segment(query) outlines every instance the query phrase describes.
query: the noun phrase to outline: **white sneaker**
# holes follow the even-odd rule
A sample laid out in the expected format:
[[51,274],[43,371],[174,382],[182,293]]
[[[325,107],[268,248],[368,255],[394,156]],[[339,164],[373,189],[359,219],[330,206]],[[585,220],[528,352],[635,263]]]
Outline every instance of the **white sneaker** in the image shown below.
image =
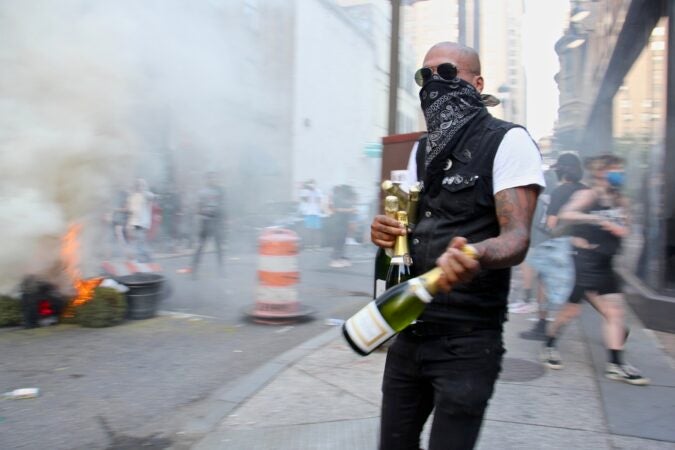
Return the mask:
[[563,366],[559,352],[553,347],[543,346],[540,356],[541,360],[545,366],[555,370],[562,369]]
[[649,379],[642,376],[638,369],[627,363],[619,365],[618,364],[608,363],[606,368],[605,375],[607,378],[618,381],[623,381],[630,384],[637,385],[647,385],[651,382]]
[[513,303],[509,304],[509,312],[516,314],[524,314],[536,312],[538,310],[538,306],[536,302],[525,303],[523,302]]
[[331,268],[342,268],[346,267],[345,262],[342,260],[332,260],[329,265],[330,265]]

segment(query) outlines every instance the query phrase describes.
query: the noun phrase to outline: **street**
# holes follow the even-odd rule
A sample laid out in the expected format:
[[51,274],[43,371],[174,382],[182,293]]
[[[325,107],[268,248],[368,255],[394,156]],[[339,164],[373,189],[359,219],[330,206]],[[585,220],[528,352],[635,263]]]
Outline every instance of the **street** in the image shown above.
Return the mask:
[[289,325],[273,326],[252,323],[243,313],[253,305],[253,294],[256,284],[257,255],[253,247],[235,244],[227,251],[225,275],[218,277],[213,253],[205,253],[199,279],[175,272],[189,264],[190,256],[160,259],[164,272],[172,281],[173,295],[161,305],[162,314],[155,319],[128,322],[112,328],[86,329],[71,324],[31,330],[7,329],[0,330],[0,389],[4,392],[23,387],[37,387],[42,391],[37,399],[0,401],[0,448],[94,449],[99,448],[119,449],[187,447],[195,436],[183,437],[179,430],[194,417],[200,402],[209,397],[217,388],[246,376],[270,359],[331,328],[323,322],[328,318],[346,318],[367,300],[370,290],[372,266],[370,246],[348,247],[353,267],[335,270],[328,267],[330,249],[300,253],[299,258],[301,280],[298,287],[301,302],[317,310],[314,320]]

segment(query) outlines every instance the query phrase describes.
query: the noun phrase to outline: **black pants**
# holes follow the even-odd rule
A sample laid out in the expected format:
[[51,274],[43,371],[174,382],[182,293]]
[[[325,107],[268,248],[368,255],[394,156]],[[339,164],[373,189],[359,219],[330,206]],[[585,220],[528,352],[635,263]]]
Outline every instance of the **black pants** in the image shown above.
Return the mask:
[[340,212],[335,212],[332,218],[333,220],[332,227],[333,225],[333,247],[332,258],[337,259],[344,258],[345,241],[348,234],[349,222],[351,215],[350,213]]
[[501,329],[484,329],[480,330],[466,330],[452,335],[434,336],[417,336],[406,330],[397,337],[388,352],[384,374],[380,443],[380,450],[418,450],[420,446],[419,438],[423,427],[432,410],[435,409],[428,450],[468,450],[473,449],[478,437],[485,409],[494,389],[495,382],[501,369],[501,362],[504,352]]
[[216,247],[216,256],[219,269],[222,269],[222,221],[217,218],[202,218],[199,236],[199,242],[198,247],[193,257],[193,261],[192,268],[194,272],[196,272],[201,258],[201,255],[207,239],[211,238],[214,240]]

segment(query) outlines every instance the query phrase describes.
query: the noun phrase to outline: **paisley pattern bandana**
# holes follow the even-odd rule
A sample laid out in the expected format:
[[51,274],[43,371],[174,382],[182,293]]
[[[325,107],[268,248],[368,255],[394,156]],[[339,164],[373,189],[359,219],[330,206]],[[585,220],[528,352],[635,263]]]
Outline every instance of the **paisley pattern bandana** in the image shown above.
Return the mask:
[[425,166],[428,167],[432,160],[448,146],[453,143],[458,131],[486,107],[480,95],[473,85],[459,78],[447,81],[434,74],[432,79],[427,82],[420,90],[421,105],[427,125],[428,136],[425,160]]

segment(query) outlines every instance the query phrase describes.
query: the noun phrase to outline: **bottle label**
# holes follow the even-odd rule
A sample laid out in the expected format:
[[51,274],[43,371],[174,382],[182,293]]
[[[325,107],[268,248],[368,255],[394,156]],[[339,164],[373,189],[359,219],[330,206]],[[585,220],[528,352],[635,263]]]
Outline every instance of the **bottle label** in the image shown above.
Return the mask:
[[353,342],[365,353],[370,353],[385,341],[395,334],[395,332],[382,316],[374,301],[371,302],[350,318],[345,324],[346,331]]
[[433,300],[433,296],[429,293],[421,281],[417,278],[412,278],[414,279],[409,280],[409,288],[414,294],[418,298],[425,303],[429,303]]
[[376,281],[375,288],[375,296],[378,297],[383,294],[386,290],[386,280],[381,279],[377,279]]

